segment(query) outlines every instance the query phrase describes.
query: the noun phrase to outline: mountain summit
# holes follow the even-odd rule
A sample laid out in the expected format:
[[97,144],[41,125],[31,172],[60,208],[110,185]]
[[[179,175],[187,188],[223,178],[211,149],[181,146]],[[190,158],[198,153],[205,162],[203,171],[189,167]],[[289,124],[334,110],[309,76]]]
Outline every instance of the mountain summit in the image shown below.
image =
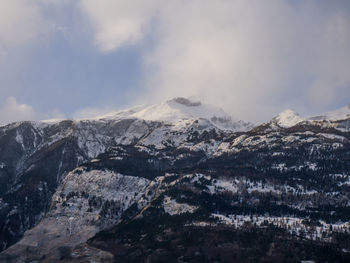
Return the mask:
[[272,122],[278,125],[278,126],[286,128],[291,127],[305,120],[299,115],[299,114],[292,110],[288,109],[286,110],[285,110],[278,115],[272,119]]
[[290,109],[286,109],[276,116],[271,120],[271,123],[280,127],[287,128],[294,126],[304,121],[308,123],[314,123],[312,122],[318,123],[321,121],[339,121],[346,120],[350,118],[350,104],[347,105],[347,106],[315,116],[303,117],[294,111]]
[[159,121],[175,125],[180,124],[184,121],[190,121],[203,119],[210,121],[213,125],[222,130],[243,131],[250,130],[253,126],[253,124],[242,120],[234,119],[221,108],[208,104],[202,103],[201,101],[190,98],[178,97],[158,104],[139,106],[127,110],[115,111],[103,116],[97,117],[97,119],[128,119],[133,118],[151,121]]
[[308,118],[311,120],[326,120],[333,121],[342,120],[350,118],[350,102],[347,106],[331,111],[325,113],[314,117]]

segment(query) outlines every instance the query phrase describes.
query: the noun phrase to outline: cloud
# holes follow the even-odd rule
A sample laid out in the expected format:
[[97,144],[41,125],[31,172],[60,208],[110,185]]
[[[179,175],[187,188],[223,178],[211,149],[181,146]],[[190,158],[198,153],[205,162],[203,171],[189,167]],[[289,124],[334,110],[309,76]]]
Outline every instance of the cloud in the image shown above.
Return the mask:
[[38,3],[36,1],[22,0],[4,0],[0,2],[0,47],[7,48],[12,46],[25,45],[35,40],[39,35],[44,34],[47,29],[47,25],[41,13]]
[[99,1],[91,0],[82,0],[78,3],[82,11],[88,16],[95,31],[95,41],[100,50],[107,52],[128,45],[132,45],[143,39],[150,27],[150,23],[160,1],[154,0],[121,1],[109,0],[103,0]]
[[15,121],[32,120],[37,119],[38,115],[30,105],[24,104],[19,104],[14,97],[9,97],[7,99],[2,107],[0,107],[0,124],[4,124],[10,122]]
[[59,17],[64,19],[64,14],[60,14],[60,8],[69,6],[71,9],[75,9],[74,0],[69,0],[2,0],[0,3],[0,53],[6,53],[8,49],[25,48],[34,43],[41,43],[44,41],[48,40],[52,33],[58,32],[62,32],[65,28],[59,24]]
[[[139,100],[162,100],[175,96],[195,96],[221,106],[234,115],[247,119],[256,120],[266,119],[285,107],[303,108],[307,111],[318,110],[332,103],[341,96],[350,96],[350,73],[350,9],[346,1],[285,1],[271,0],[267,5],[264,1],[226,0],[214,1],[206,0],[160,1],[135,1],[103,0],[99,1],[81,0],[81,7],[93,25],[95,41],[101,51],[112,51],[127,45],[142,43],[143,73],[142,85],[144,89],[139,96]],[[148,36],[153,44],[149,46],[143,43]]]
[[[271,0],[268,4],[259,0],[166,0],[136,0],[132,1],[112,0],[36,0],[2,0],[0,4],[0,70],[5,73],[1,81],[11,83],[11,89],[5,85],[1,86],[3,98],[12,94],[21,94],[22,81],[16,82],[18,76],[30,77],[30,70],[25,74],[20,74],[28,68],[35,68],[34,51],[30,49],[18,52],[18,47],[25,49],[33,43],[40,43],[40,48],[52,32],[63,31],[74,42],[73,38],[81,38],[79,44],[85,41],[87,35],[92,36],[92,40],[103,56],[124,47],[133,46],[136,53],[141,54],[142,76],[137,69],[129,74],[139,79],[139,87],[132,96],[132,104],[164,100],[177,96],[194,96],[222,107],[234,116],[250,120],[265,120],[285,108],[301,109],[306,113],[318,112],[350,96],[350,4],[346,0],[328,1],[313,0],[307,1],[293,1]],[[64,13],[69,9],[76,15],[69,20]],[[89,116],[87,109],[74,113]],[[14,60],[14,53],[20,55]],[[33,57],[27,54],[33,52]]]
[[37,120],[55,118],[62,118],[65,116],[57,110],[54,110],[48,113],[40,113],[35,111],[31,105],[18,103],[14,97],[8,97],[3,105],[0,106],[0,125],[4,125],[8,123],[18,121]]

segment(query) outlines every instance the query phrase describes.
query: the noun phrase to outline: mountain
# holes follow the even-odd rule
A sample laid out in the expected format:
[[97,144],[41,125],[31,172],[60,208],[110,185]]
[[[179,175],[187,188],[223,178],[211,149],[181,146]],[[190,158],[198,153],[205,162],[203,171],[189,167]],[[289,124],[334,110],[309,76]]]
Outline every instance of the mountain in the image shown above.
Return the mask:
[[0,237],[0,248],[4,249],[19,239],[26,230],[34,226],[43,216],[49,207],[51,198],[59,184],[69,171],[107,151],[108,148],[120,145],[140,145],[138,147],[162,149],[169,147],[190,147],[196,144],[186,142],[192,140],[201,140],[213,133],[221,133],[249,129],[253,124],[241,121],[233,121],[222,109],[183,98],[175,98],[175,99],[156,105],[136,107],[130,110],[115,112],[105,116],[84,120],[70,120],[35,122],[19,122],[0,127],[0,228],[2,233]]
[[350,104],[346,106],[339,109],[322,114],[318,116],[310,117],[309,120],[328,120],[332,121],[343,120],[350,118]]
[[286,128],[294,126],[299,123],[305,120],[297,113],[289,109],[287,109],[272,119],[272,122],[280,127],[282,127]]
[[331,120],[303,118],[290,110],[283,112],[268,122],[252,127],[245,122],[233,120],[220,109],[191,99],[176,98],[157,105],[138,107],[87,120],[51,122],[24,122],[11,124],[0,128],[0,240],[3,251],[0,255],[0,262],[169,262],[281,262],[285,261],[298,262],[302,260],[347,262],[350,258],[350,196],[350,118]]
[[122,119],[132,119],[134,118],[149,121],[157,121],[175,125],[183,125],[184,122],[203,119],[208,121],[216,127],[223,130],[240,131],[245,131],[251,129],[254,125],[249,122],[245,122],[241,120],[233,119],[220,108],[208,104],[204,104],[198,100],[187,98],[178,97],[171,100],[159,104],[144,106],[139,106],[128,110],[112,112],[104,116],[97,117],[94,119],[105,119],[109,120]]

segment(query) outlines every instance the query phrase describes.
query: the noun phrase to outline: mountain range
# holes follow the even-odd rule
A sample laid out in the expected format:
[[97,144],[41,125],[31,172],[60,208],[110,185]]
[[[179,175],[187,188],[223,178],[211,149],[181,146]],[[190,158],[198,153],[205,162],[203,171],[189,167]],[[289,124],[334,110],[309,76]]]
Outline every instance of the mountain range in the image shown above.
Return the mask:
[[256,124],[232,118],[220,108],[187,98],[175,98],[160,104],[136,107],[94,118],[77,120],[49,120],[37,122],[29,121],[13,123],[0,127],[0,252],[0,262],[302,262],[350,262],[350,106],[317,116],[303,117],[291,110],[284,111],[266,123]]

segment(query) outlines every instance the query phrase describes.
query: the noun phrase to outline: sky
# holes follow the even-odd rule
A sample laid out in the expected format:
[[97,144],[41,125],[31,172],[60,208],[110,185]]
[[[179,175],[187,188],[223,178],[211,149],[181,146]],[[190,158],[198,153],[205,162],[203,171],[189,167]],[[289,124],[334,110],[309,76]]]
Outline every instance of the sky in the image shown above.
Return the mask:
[[290,108],[305,116],[318,114],[345,106],[350,102],[350,1],[344,0],[165,0],[0,0],[0,124],[23,120],[37,120],[55,118],[79,118],[96,116],[112,110],[123,109],[141,104],[157,103],[176,97],[195,97],[205,102],[221,107],[235,118],[258,122],[266,121],[285,109]]

